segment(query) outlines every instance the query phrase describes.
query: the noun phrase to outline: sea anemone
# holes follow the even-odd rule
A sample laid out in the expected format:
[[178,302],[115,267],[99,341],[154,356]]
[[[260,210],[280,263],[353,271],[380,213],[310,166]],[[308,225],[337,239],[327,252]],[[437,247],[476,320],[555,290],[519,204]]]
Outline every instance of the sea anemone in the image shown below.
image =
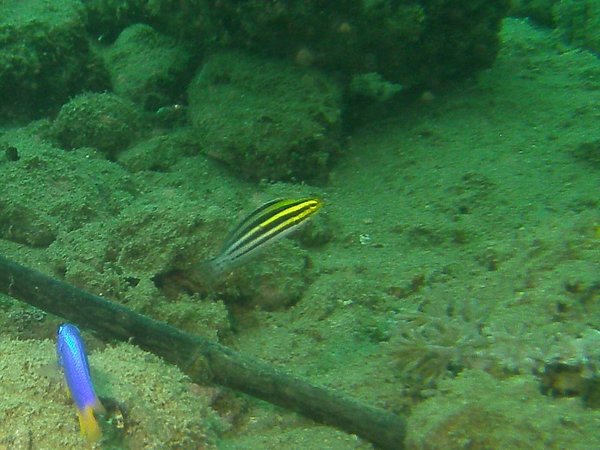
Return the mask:
[[475,362],[482,360],[483,348],[487,346],[488,342],[487,338],[482,334],[478,324],[460,317],[433,316],[422,313],[416,313],[410,316],[403,317],[400,322],[400,331],[391,341],[393,358],[405,383],[412,388],[420,391],[424,389],[434,388],[439,380],[449,375],[455,375],[459,373],[466,367],[480,366]]

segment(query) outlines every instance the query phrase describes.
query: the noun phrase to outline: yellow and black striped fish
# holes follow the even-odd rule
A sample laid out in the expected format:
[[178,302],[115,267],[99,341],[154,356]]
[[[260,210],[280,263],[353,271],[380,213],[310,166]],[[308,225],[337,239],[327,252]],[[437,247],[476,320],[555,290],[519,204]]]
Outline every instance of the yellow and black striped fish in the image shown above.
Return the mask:
[[301,226],[322,207],[322,201],[316,198],[311,197],[298,199],[276,199],[268,202],[259,207],[246,217],[230,233],[223,246],[221,253],[215,258],[209,261],[213,275],[219,275],[243,262],[257,254],[271,243],[287,235]]

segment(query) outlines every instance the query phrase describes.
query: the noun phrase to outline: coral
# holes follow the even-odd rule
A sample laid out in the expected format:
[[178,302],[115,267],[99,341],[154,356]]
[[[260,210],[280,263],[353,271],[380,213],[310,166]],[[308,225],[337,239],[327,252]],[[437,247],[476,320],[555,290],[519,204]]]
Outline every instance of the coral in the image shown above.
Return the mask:
[[587,411],[579,404],[563,400],[559,401],[541,395],[536,380],[530,375],[515,376],[505,380],[498,380],[480,370],[466,370],[455,378],[443,381],[440,386],[440,393],[417,406],[411,415],[407,427],[408,432],[406,447],[417,450],[488,449],[532,449],[537,448],[558,449],[565,448],[582,450],[600,447],[600,437],[597,432],[600,421],[600,413]]
[[419,313],[409,316],[404,316],[399,325],[399,333],[391,339],[390,344],[394,360],[401,373],[402,380],[413,389],[420,390],[435,387],[439,381],[449,374],[457,374],[465,368],[477,366],[476,362],[484,357],[483,350],[488,344],[487,338],[482,335],[478,324],[460,317],[433,316]]

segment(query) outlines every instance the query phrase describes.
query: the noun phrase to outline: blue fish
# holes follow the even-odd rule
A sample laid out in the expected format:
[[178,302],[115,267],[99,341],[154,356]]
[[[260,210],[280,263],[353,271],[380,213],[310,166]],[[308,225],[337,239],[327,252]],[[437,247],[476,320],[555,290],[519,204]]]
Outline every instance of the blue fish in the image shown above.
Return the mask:
[[102,434],[101,428],[93,412],[104,414],[105,410],[96,394],[92,383],[89,365],[84,343],[78,328],[74,325],[66,323],[59,326],[57,333],[57,352],[59,363],[63,370],[65,379],[72,398],[76,406],[81,432],[91,442],[99,440]]

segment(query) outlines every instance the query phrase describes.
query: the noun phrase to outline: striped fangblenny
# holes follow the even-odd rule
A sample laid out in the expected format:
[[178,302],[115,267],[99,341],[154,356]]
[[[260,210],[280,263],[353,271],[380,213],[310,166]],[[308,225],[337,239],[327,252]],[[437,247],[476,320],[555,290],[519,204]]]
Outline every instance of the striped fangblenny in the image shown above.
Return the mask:
[[300,227],[322,207],[322,200],[312,197],[296,199],[276,199],[268,202],[259,207],[242,220],[230,233],[223,246],[220,254],[207,262],[213,275],[217,276],[230,269],[240,264],[258,253],[270,244],[287,235]]

